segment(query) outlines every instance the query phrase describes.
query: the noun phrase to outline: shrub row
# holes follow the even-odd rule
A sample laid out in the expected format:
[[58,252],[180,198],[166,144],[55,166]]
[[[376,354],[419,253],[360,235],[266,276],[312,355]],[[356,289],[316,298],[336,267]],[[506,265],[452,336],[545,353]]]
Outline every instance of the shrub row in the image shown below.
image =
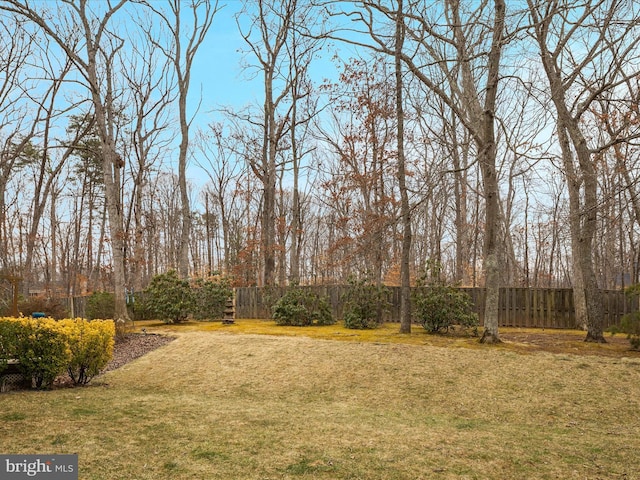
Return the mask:
[[88,321],[81,319],[65,319],[58,321],[51,318],[34,319],[23,317],[18,318],[4,317],[0,319],[0,375],[6,367],[9,359],[18,360],[18,367],[25,377],[32,380],[32,386],[38,389],[49,388],[57,377],[66,371],[76,385],[85,385],[105,367],[113,354],[115,327],[113,321],[101,320]]
[[229,279],[222,277],[216,277],[208,279],[196,279],[192,281],[181,279],[176,271],[172,270],[166,273],[155,276],[145,290],[141,303],[137,307],[145,310],[166,323],[180,323],[191,317],[197,320],[212,320],[223,318],[226,301],[234,295]]
[[[180,278],[175,270],[171,270],[165,273],[154,276],[149,285],[144,291],[128,298],[129,314],[137,320],[148,320],[157,319],[169,323],[179,323],[191,318],[198,320],[214,320],[223,318],[227,300],[233,296],[233,290],[229,279],[217,276],[206,279],[201,278],[189,280]],[[114,295],[110,292],[95,292],[87,299],[86,310],[86,318],[113,318],[115,307]]]
[[[422,288],[415,290],[412,298],[414,318],[430,333],[446,333],[458,327],[464,330],[472,329],[473,334],[477,334],[478,318],[472,308],[471,299],[466,293],[458,291],[454,286],[440,280],[437,266],[433,266],[417,282]],[[365,276],[359,279],[352,276],[349,280],[349,287],[343,296],[344,308],[343,317],[345,327],[352,329],[373,329],[381,325],[384,312],[389,308],[389,292],[387,288],[372,281],[370,277]],[[272,315],[277,324],[298,326],[317,325],[326,325],[335,323],[330,311],[327,299],[303,287],[294,284],[273,304]]]

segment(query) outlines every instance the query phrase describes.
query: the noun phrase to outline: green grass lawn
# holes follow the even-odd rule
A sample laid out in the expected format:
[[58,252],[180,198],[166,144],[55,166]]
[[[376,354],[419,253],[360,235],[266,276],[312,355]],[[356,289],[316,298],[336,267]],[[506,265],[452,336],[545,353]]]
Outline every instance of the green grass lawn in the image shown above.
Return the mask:
[[475,479],[640,479],[640,362],[639,358],[539,353],[526,355],[503,348],[456,348],[391,341],[334,341],[299,336],[239,335],[213,325],[208,331],[187,328],[177,333],[177,340],[93,381],[89,387],[38,392],[12,392],[0,395],[0,453],[78,453],[81,479]]

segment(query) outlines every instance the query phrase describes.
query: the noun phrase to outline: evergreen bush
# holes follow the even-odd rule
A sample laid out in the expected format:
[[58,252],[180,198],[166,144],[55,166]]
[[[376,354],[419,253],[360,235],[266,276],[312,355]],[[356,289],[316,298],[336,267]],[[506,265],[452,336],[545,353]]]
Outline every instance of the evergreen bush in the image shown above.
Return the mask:
[[188,281],[180,278],[175,270],[171,270],[166,273],[154,276],[144,293],[146,307],[150,309],[155,314],[157,318],[167,323],[179,323],[185,321],[193,309],[194,297],[193,293]]
[[640,350],[640,312],[636,311],[625,315],[621,318],[620,325],[611,330],[615,333],[619,332],[627,334],[627,339],[628,339],[632,350]]
[[193,283],[194,302],[193,317],[198,320],[210,320],[223,318],[227,300],[233,296],[233,290],[229,279],[222,277],[216,277],[209,279],[196,279]]
[[417,281],[418,288],[414,290],[412,301],[415,317],[429,333],[446,333],[458,326],[464,329],[473,329],[473,333],[477,335],[477,327],[479,323],[477,314],[474,312],[470,296],[453,285],[447,283],[440,278],[440,266],[430,263],[426,271]]
[[133,302],[129,304],[129,313],[131,317],[135,320],[153,320],[157,318],[155,311],[152,305],[151,306],[147,300],[149,296],[144,290],[135,294],[135,298]]
[[335,323],[328,303],[326,297],[321,296],[312,291],[308,288],[304,288],[297,285],[292,285],[279,300],[277,300],[272,308],[273,318],[278,325],[304,326],[317,325],[329,325]]
[[67,367],[67,372],[76,385],[85,385],[105,367],[112,357],[114,348],[115,326],[114,321],[102,320],[87,321],[80,319],[67,319],[60,322],[66,330],[71,357]]
[[370,277],[366,276],[360,279],[351,276],[348,280],[348,289],[343,296],[344,308],[343,314],[345,327],[351,329],[371,329],[378,328],[382,323],[384,312],[389,311],[389,290],[382,285],[378,285],[373,282]]
[[114,294],[110,292],[93,292],[92,295],[88,297],[85,309],[85,314],[88,320],[99,319],[113,319],[115,314],[115,301]]
[[18,319],[20,326],[17,331],[16,344],[16,357],[19,362],[19,368],[26,378],[31,378],[34,386],[38,389],[49,388],[57,376],[64,372],[71,358],[71,352],[69,348],[67,335],[62,325],[51,318],[34,319],[22,318]]
[[[623,316],[620,321],[620,325],[613,325],[608,329],[612,334],[621,333],[625,333],[630,344],[632,350],[640,350],[640,311],[634,311]],[[640,283],[638,284],[632,284],[625,289],[625,294],[628,296],[635,296],[640,295]]]

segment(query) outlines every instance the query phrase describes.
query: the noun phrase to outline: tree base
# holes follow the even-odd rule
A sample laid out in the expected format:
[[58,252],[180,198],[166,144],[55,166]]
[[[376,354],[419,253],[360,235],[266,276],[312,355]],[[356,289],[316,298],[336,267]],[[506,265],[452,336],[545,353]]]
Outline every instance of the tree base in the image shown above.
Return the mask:
[[119,319],[114,319],[116,339],[123,340],[126,335],[128,331],[133,324],[132,320],[126,320],[121,318]]
[[608,343],[602,334],[592,334],[591,332],[587,332],[587,335],[584,341],[590,343],[598,343],[603,344]]
[[497,344],[502,343],[502,341],[499,337],[497,333],[492,333],[485,329],[479,341],[482,344]]

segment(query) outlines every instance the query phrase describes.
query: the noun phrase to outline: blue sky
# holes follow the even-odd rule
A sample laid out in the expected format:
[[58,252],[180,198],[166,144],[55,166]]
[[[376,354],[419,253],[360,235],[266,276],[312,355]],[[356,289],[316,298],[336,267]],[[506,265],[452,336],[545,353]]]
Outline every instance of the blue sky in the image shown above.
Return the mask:
[[[235,16],[243,4],[238,0],[230,0],[220,4],[224,5],[216,15],[208,35],[197,54],[192,71],[192,81],[190,89],[190,100],[192,104],[198,100],[202,90],[202,104],[199,117],[213,108],[228,106],[240,108],[250,103],[263,104],[263,93],[260,75],[250,81],[248,73],[243,70],[243,62],[254,63],[254,58],[249,54],[245,56],[248,47],[239,32]],[[335,65],[327,58],[317,58],[311,68],[316,77],[313,81],[322,82],[327,77],[335,77]]]
[[211,109],[221,105],[240,107],[259,98],[260,92],[260,84],[255,82],[250,83],[242,70],[242,61],[243,55],[241,51],[247,47],[238,30],[234,16],[242,4],[235,0],[227,3],[216,15],[206,40],[200,48],[195,59],[192,74],[192,81],[190,90],[191,102],[196,102],[202,91],[202,103],[200,115]]
[[[235,0],[226,1],[216,15],[207,37],[197,53],[192,70],[192,77],[189,94],[189,116],[193,116],[199,100],[201,99],[201,106],[194,119],[192,133],[197,128],[204,128],[214,120],[222,120],[221,114],[213,111],[222,107],[239,110],[250,104],[261,107],[264,100],[262,77],[254,68],[249,71],[243,70],[243,64],[255,64],[255,57],[247,52],[248,46],[239,32],[235,16],[242,6],[242,2]],[[331,55],[329,51],[325,58],[317,57],[311,67],[313,81],[319,83],[336,75],[336,67],[330,59]],[[201,171],[194,161],[190,161],[189,179],[194,186],[200,186],[204,179]],[[191,154],[198,155],[197,149],[193,149]]]

